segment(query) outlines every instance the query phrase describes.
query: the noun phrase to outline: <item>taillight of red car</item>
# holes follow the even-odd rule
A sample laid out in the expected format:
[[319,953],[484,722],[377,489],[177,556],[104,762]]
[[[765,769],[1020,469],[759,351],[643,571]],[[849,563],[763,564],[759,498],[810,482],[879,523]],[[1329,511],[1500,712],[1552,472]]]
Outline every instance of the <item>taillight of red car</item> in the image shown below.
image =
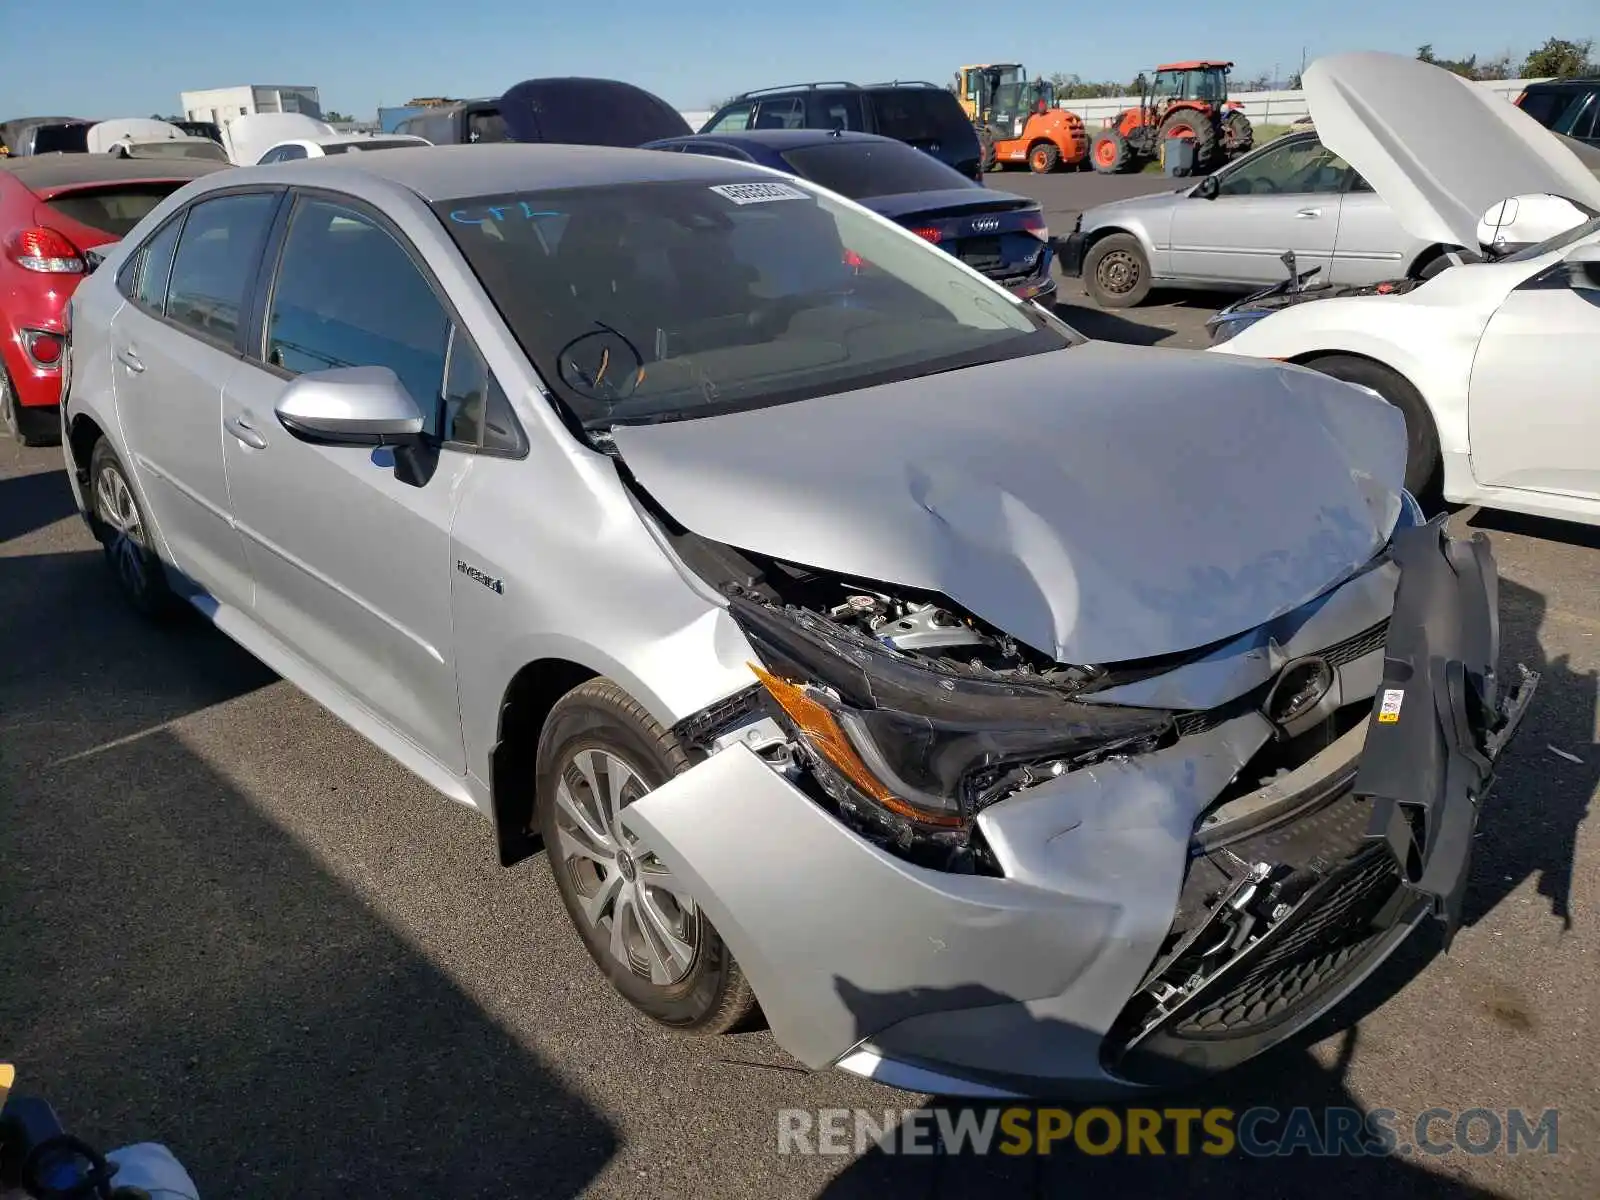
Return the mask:
[[77,275],[86,273],[87,265],[79,249],[63,234],[46,226],[33,226],[14,233],[5,243],[5,255],[9,260],[26,270],[40,273]]

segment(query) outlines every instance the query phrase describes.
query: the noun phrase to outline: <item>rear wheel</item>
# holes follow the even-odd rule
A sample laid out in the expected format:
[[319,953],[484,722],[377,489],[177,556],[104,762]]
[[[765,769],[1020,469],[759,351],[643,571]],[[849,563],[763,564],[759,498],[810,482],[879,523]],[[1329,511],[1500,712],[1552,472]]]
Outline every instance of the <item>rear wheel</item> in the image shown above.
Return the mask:
[[1194,146],[1196,173],[1208,172],[1214,160],[1217,147],[1217,130],[1209,115],[1197,109],[1185,108],[1169,114],[1162,122],[1159,133],[1159,141],[1163,146],[1170,137],[1192,139]]
[[626,1000],[657,1023],[703,1036],[730,1031],[746,1021],[755,1008],[754,994],[738,965],[705,914],[656,855],[630,835],[619,818],[623,808],[693,765],[683,746],[616,683],[597,678],[570,692],[554,706],[539,739],[536,793],[539,826],[559,892],[588,953]]
[[1083,268],[1083,278],[1090,297],[1102,308],[1123,308],[1138,305],[1147,297],[1151,287],[1149,264],[1139,240],[1130,234],[1116,233],[1095,242],[1086,255]]
[[174,607],[174,596],[168,584],[162,562],[154,549],[153,529],[141,506],[123,465],[108,441],[103,438],[96,443],[90,457],[89,501],[96,531],[120,592],[129,605],[142,615],[153,618],[164,616]]
[[1091,144],[1089,157],[1095,171],[1108,174],[1125,172],[1131,168],[1133,155],[1127,141],[1116,127],[1109,127],[1095,132]]
[[995,171],[998,166],[993,135],[985,129],[979,135],[981,154],[982,171],[986,173]]
[[26,408],[21,405],[8,372],[0,365],[0,432],[24,446],[34,447],[56,444],[59,440],[59,414],[57,408]]
[[1305,361],[1305,365],[1331,377],[1370,388],[1402,412],[1408,437],[1405,488],[1431,511],[1441,499],[1442,465],[1437,432],[1426,403],[1413,385],[1397,372],[1372,360],[1346,355],[1329,355]]
[[1028,158],[1030,169],[1037,174],[1045,174],[1053,172],[1059,164],[1060,158],[1059,149],[1051,142],[1040,142],[1030,148]]

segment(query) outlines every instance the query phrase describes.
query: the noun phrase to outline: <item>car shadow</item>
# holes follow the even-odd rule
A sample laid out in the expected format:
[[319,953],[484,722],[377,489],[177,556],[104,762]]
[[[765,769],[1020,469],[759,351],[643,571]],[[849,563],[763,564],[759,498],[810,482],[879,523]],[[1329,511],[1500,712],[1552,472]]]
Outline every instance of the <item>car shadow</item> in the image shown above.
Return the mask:
[[[64,470],[57,469],[0,477],[0,545],[48,526],[75,514],[76,510]],[[0,454],[15,454],[20,449],[13,443],[0,441]]]
[[1111,311],[1098,308],[1086,299],[1081,303],[1058,300],[1054,306],[1055,315],[1091,339],[1118,342],[1132,345],[1153,346],[1173,336],[1174,331],[1132,321]]
[[[1499,1200],[1503,1194],[1469,1184],[1419,1165],[1416,1115],[1401,1111],[1383,1122],[1394,1146],[1384,1154],[1368,1136],[1357,1137],[1364,1152],[1310,1153],[1338,1142],[1340,1116],[1328,1117],[1329,1109],[1345,1110],[1347,1121],[1365,1120],[1369,1109],[1343,1082],[1360,1040],[1359,1029],[1345,1029],[1329,1066],[1315,1058],[1299,1039],[1204,1085],[1160,1092],[1133,1101],[1063,1104],[1072,1115],[1098,1110],[1088,1153],[1077,1145],[1070,1133],[1044,1154],[1034,1140],[1019,1146],[1014,1130],[1025,1127],[1036,1138],[1042,1102],[979,1102],[933,1097],[926,1101],[934,1116],[922,1120],[920,1141],[933,1151],[908,1155],[897,1131],[853,1159],[818,1193],[827,1200],[1009,1195],[1041,1198],[1103,1190],[1134,1195],[1225,1195],[1238,1200],[1280,1200],[1287,1196],[1348,1200],[1351,1195]],[[1196,1114],[1188,1152],[1181,1154],[1170,1120],[1160,1134],[1161,1153],[1105,1151],[1109,1129],[1128,1130],[1132,1109],[1189,1110]],[[1235,1134],[1232,1147],[1205,1131],[1200,1114],[1215,1109],[1229,1110],[1224,1124]],[[996,1129],[987,1152],[980,1153],[957,1131],[978,1128],[992,1118]],[[848,1004],[862,999],[870,1011],[883,1001],[846,987],[839,992]],[[1035,1020],[1033,1030],[1043,1036],[1066,1032],[1062,1022]],[[977,986],[958,988],[960,1005],[973,1004]],[[1017,1108],[1023,1116],[1001,1124],[998,1115]],[[1291,1130],[1309,1134],[1294,1151]],[[1445,1125],[1422,1130],[1436,1142]],[[1310,1119],[1291,1117],[1292,1109],[1309,1109]],[[1275,1110],[1244,1120],[1246,1112]],[[992,1004],[1009,1000],[991,991]]]
[[147,1139],[169,1144],[206,1196],[575,1196],[589,1187],[620,1145],[614,1128],[514,1037],[243,788],[199,757],[171,722],[271,683],[272,674],[197,620],[154,629],[122,614],[97,552],[7,557],[0,583],[0,933],[0,1053],[18,1068],[17,1091],[47,1097],[71,1131],[102,1150]]

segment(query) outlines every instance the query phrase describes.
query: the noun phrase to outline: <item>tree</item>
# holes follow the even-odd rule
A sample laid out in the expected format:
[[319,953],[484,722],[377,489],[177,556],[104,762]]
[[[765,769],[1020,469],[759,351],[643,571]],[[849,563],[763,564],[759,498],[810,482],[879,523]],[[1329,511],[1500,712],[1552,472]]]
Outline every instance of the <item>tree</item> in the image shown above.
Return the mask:
[[1600,66],[1590,62],[1590,54],[1594,47],[1593,38],[1576,41],[1550,37],[1542,47],[1531,52],[1522,65],[1521,75],[1525,78],[1541,78],[1548,77],[1569,78],[1600,72]]
[[1238,90],[1244,92],[1260,92],[1273,90],[1275,81],[1268,73],[1264,72],[1241,82]]
[[353,122],[355,118],[341,113],[336,110],[329,110],[324,115],[324,119],[329,123],[338,123]]
[[1287,90],[1296,91],[1303,89],[1303,78],[1301,72],[1296,72],[1291,78],[1287,85]]

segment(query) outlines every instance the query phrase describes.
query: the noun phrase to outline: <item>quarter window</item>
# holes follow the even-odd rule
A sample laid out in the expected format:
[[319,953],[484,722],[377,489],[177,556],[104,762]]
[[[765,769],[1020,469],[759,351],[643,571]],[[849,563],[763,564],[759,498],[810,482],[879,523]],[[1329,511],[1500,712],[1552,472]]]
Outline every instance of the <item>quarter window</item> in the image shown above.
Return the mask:
[[519,426],[503,391],[493,377],[483,357],[464,330],[457,326],[452,333],[444,390],[444,418],[442,440],[462,448],[507,453],[520,452],[522,445]]
[[[237,333],[246,287],[256,266],[279,196],[276,192],[226,195],[191,206],[176,248],[166,295],[165,314],[170,320],[215,339],[231,343]],[[152,298],[157,278],[152,276]]]
[[137,269],[132,300],[159,315],[164,309],[168,284],[171,276],[174,254],[183,222],[180,218],[169,221],[141,250],[141,260]]
[[301,200],[292,215],[271,299],[267,335],[267,362],[293,374],[351,366],[384,366],[392,370],[424,411],[426,433],[436,434],[451,321],[429,282],[401,244],[386,229],[358,210],[323,200]]

